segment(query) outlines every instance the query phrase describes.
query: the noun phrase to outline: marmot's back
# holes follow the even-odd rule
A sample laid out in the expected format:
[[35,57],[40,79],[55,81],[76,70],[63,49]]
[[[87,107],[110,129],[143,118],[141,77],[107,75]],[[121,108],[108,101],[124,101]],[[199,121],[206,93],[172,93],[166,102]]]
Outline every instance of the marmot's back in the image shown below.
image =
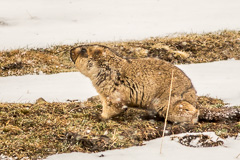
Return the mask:
[[[133,59],[129,60],[127,65],[124,66],[122,71],[125,78],[126,77],[135,84],[135,88],[138,88],[138,92],[144,92],[145,100],[143,99],[144,102],[140,102],[147,105],[147,104],[151,103],[152,99],[157,97],[160,98],[168,96],[171,79],[172,69],[174,74],[173,85],[172,95],[178,97],[175,101],[187,98],[185,100],[192,103],[196,106],[196,98],[197,100],[196,92],[192,84],[190,79],[186,76],[184,72],[170,63],[165,61],[153,58],[142,58],[140,59]],[[184,97],[189,90],[194,94],[190,97]],[[147,97],[153,97],[149,99]],[[139,99],[141,97],[138,97],[138,101]],[[142,94],[138,94],[138,96]]]

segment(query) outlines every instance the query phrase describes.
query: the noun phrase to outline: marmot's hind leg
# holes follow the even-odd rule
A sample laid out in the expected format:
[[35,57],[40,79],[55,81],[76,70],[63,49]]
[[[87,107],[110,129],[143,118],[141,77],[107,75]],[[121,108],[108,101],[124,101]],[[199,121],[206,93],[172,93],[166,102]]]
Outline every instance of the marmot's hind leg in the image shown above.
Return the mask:
[[[178,122],[182,123],[183,122],[192,123],[196,123],[198,120],[199,111],[191,104],[189,102],[182,100],[184,101],[177,101],[177,102],[173,104],[171,102],[168,114],[168,121],[174,122]],[[162,100],[164,101],[159,101],[159,103],[153,103],[154,111],[155,109],[158,113],[160,117],[162,117],[166,118],[166,114],[168,105],[168,100]]]
[[188,102],[183,100],[184,101],[179,101],[174,104],[173,105],[170,109],[169,111],[169,115],[168,116],[170,121],[175,122],[184,122],[191,123],[193,124],[198,122],[198,117],[199,113],[198,109],[196,109],[193,105]]
[[185,92],[185,93],[181,95],[182,99],[188,102],[194,106],[196,106],[197,102],[197,97],[195,89],[194,90],[193,86],[186,91],[188,92]]

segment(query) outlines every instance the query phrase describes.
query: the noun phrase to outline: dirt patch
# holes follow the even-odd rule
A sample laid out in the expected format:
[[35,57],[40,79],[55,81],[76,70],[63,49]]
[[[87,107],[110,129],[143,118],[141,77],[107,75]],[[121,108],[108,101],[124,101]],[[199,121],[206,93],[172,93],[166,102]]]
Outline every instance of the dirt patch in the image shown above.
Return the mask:
[[[199,63],[216,61],[221,60],[226,60],[231,58],[240,59],[240,31],[223,31],[204,34],[194,34],[180,35],[173,37],[159,37],[147,39],[139,41],[117,42],[109,42],[105,43],[99,42],[98,44],[106,45],[118,52],[120,57],[127,58],[154,57],[168,61],[174,64]],[[7,51],[0,51],[0,76],[24,75],[27,74],[43,74],[41,73],[50,74],[64,72],[77,71],[69,58],[69,52],[71,48],[83,44],[82,42],[71,46],[67,45],[55,46],[48,48],[26,49],[19,49]],[[18,64],[22,64],[21,67],[13,67]]]
[[[99,118],[102,108],[98,97],[94,97],[85,102],[53,103],[48,103],[41,99],[35,104],[24,104],[0,103],[0,153],[7,156],[19,159],[26,157],[33,159],[42,158],[57,153],[82,152],[96,152],[113,149],[142,145],[144,141],[161,137],[163,128],[163,120],[158,117],[152,116],[147,112],[142,110],[130,109],[125,113],[111,120],[105,121],[100,120]],[[175,124],[169,123],[167,126],[167,135],[190,132],[199,132],[212,131],[222,138],[226,138],[230,136],[236,136],[240,131],[240,121],[235,119],[234,120],[214,121],[200,121],[197,125],[181,124]],[[202,107],[217,106],[221,103],[224,104],[221,100],[204,97],[199,97],[199,104]],[[186,141],[189,137],[185,137]]]

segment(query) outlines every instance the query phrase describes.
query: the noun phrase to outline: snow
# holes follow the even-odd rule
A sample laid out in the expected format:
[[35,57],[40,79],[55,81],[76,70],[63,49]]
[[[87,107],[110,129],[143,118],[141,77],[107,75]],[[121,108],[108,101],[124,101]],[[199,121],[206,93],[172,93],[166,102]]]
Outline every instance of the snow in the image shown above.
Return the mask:
[[231,60],[214,62],[210,63],[198,64],[182,65],[178,65],[178,67],[184,71],[190,78],[192,81],[194,86],[197,91],[197,94],[201,96],[205,96],[207,95],[214,98],[219,98],[224,100],[224,102],[228,103],[232,106],[236,105],[240,105],[240,74],[239,70],[240,66],[240,62],[239,60],[235,60]]
[[77,42],[102,41],[119,41],[129,39],[141,39],[145,38],[168,35],[173,33],[186,32],[196,32],[200,33],[228,29],[240,30],[240,24],[239,18],[240,12],[240,1],[238,0],[173,0],[121,0],[117,1],[109,0],[44,0],[0,0],[0,50],[5,49],[11,49],[21,47],[45,47],[57,44],[72,44]]
[[[33,0],[0,0],[0,50],[7,50],[22,47],[47,47],[58,44],[72,44],[77,42],[106,41],[137,40],[145,38],[169,35],[182,32],[187,33],[199,33],[229,29],[240,30],[240,23],[239,19],[240,11],[240,0],[170,0],[166,1],[162,0],[123,0],[119,1],[107,0]],[[75,99],[84,100],[97,94],[89,79],[83,76],[79,73],[62,73],[53,75],[29,75],[17,77],[0,77],[0,102],[29,102],[34,103],[37,98],[42,97],[50,102],[64,102],[68,99]],[[208,148],[192,148],[184,146],[175,141],[171,141],[169,137],[165,137],[162,154],[160,154],[160,143],[161,139],[157,139],[147,142],[145,146],[89,154],[85,153],[74,153],[54,155],[46,158],[50,160],[80,159],[83,160],[99,159],[132,160],[144,160],[148,159],[155,160],[169,160],[184,159],[188,160],[192,159],[199,160],[205,159],[232,160],[240,159],[240,156],[236,158],[240,153],[240,134],[237,139],[229,138],[225,140],[224,146]],[[196,89],[199,95],[208,95],[222,99],[232,105],[240,105],[240,72],[236,69],[240,68],[240,61],[232,60],[201,64],[177,65],[191,78]],[[99,157],[102,153],[105,157]]]
[[[160,155],[160,150],[161,138],[153,140],[146,142],[146,145],[142,146],[138,146],[125,149],[121,149],[96,153],[90,153],[92,154],[84,153],[75,153],[77,152],[72,153],[60,154],[50,156],[45,160],[67,160],[71,159],[78,160],[99,160],[97,159],[104,160],[144,160],[148,159],[155,160],[177,160],[175,159],[184,160],[216,160],[214,159],[221,160],[237,160],[236,156],[237,157],[240,152],[240,143],[239,145],[240,138],[240,134],[237,140],[231,138],[227,138],[229,139],[224,140],[225,142],[223,146],[213,147],[206,147],[208,148],[201,147],[195,148],[184,146],[179,143],[175,140],[171,140],[169,136],[164,138],[162,152]],[[214,138],[215,134],[210,132],[202,134],[207,135]],[[100,155],[104,155],[104,157],[100,157]],[[182,136],[182,134],[178,136]],[[174,135],[177,136],[179,135]]]
[[[72,72],[68,73],[62,73],[50,75],[30,75],[22,76],[0,77],[0,102],[27,103],[27,102],[34,103],[36,99],[41,97],[50,102],[65,102],[69,99],[71,100],[75,99],[80,100],[85,100],[90,97],[97,95],[97,93],[89,79],[78,72]],[[208,63],[196,64],[182,65],[178,65],[191,79],[199,95],[208,95],[212,97],[222,99],[231,106],[236,105],[240,105],[240,75],[239,71],[240,65],[240,60],[226,60],[228,61],[223,61]]]
[[97,95],[97,93],[91,82],[88,78],[81,74],[77,72],[71,73],[62,73],[50,75],[32,75],[20,76],[0,77],[0,102],[24,103],[35,103],[36,99],[43,97],[46,101],[51,102],[66,102],[68,99],[73,100],[77,100],[81,101],[85,100],[90,97]]

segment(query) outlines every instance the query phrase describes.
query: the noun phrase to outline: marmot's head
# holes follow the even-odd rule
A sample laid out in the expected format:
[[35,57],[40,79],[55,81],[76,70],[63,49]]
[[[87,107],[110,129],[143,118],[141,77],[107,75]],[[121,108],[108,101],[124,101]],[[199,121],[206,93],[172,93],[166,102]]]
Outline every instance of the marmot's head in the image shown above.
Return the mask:
[[90,75],[95,73],[101,64],[104,64],[108,59],[107,57],[113,54],[109,49],[108,47],[99,45],[82,45],[71,49],[70,54],[71,59],[75,64],[77,68],[78,68],[80,72],[89,77],[90,77]]
[[71,59],[75,64],[78,58],[81,59],[95,59],[100,57],[103,52],[104,48],[104,46],[94,45],[83,45],[76,47],[70,50],[70,55]]

